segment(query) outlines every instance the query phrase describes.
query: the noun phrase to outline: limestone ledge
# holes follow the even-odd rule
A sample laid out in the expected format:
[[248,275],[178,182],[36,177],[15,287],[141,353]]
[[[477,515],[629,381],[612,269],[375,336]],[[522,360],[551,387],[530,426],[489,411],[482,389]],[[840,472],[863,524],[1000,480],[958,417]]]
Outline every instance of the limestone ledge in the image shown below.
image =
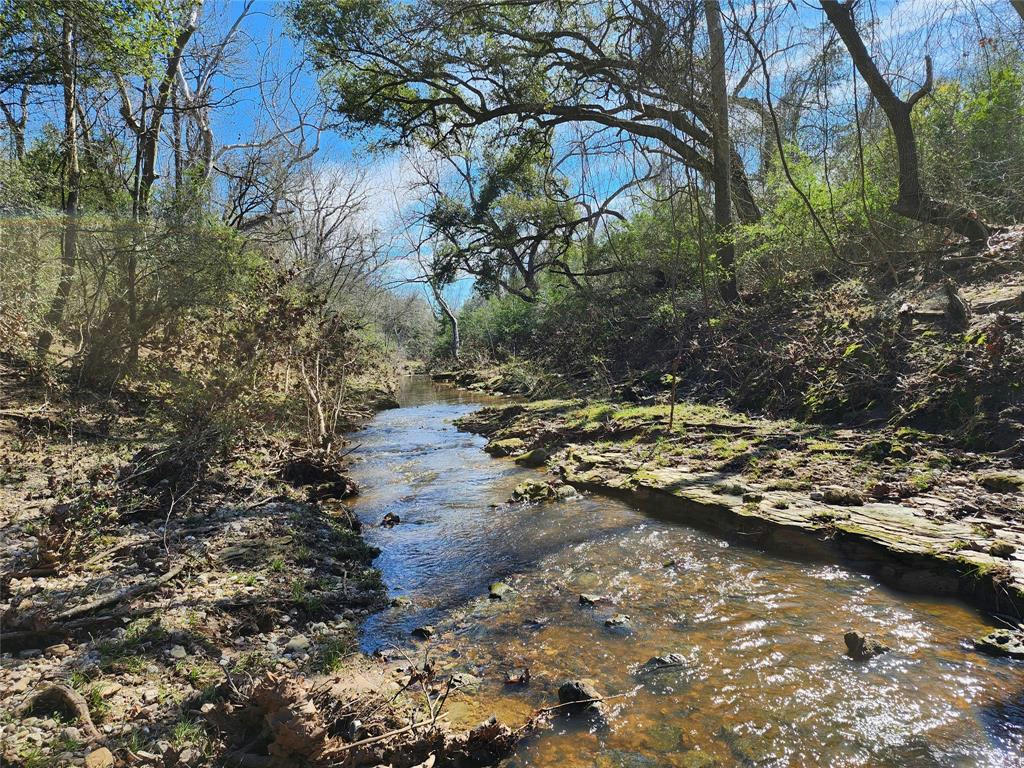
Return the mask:
[[[829,551],[840,553],[851,565],[863,567],[889,585],[908,591],[943,596],[957,596],[985,608],[1019,615],[1024,603],[1024,526],[993,516],[954,519],[942,516],[943,499],[930,499],[932,516],[926,516],[920,507],[868,501],[856,507],[813,501],[806,492],[769,489],[749,482],[737,475],[693,472],[681,467],[645,467],[629,450],[591,450],[589,446],[570,444],[552,458],[553,471],[578,488],[624,496],[679,516],[699,527],[714,529],[719,533],[741,535],[747,541],[782,547],[807,556],[828,557]],[[1007,557],[990,554],[992,548],[1011,544],[1014,551]]]

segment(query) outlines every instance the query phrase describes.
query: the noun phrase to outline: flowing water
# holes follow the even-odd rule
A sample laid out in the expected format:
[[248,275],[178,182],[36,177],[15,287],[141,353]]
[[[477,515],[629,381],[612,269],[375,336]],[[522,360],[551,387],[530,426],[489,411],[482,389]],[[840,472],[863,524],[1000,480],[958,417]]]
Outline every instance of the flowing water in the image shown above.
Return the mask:
[[[521,723],[535,709],[556,702],[558,685],[568,678],[590,677],[604,694],[628,694],[608,703],[606,723],[562,717],[553,728],[529,739],[505,765],[549,768],[732,765],[829,766],[1024,766],[1024,665],[981,656],[966,641],[990,626],[982,615],[960,604],[896,594],[863,575],[839,566],[783,558],[732,543],[616,501],[590,496],[539,506],[505,505],[515,484],[543,474],[484,454],[482,437],[458,432],[451,421],[493,399],[431,384],[424,376],[405,380],[398,409],[383,412],[354,439],[359,445],[354,473],[364,492],[355,508],[367,525],[367,538],[382,550],[376,562],[392,595],[410,597],[413,607],[391,608],[368,619],[360,637],[365,651],[395,646],[421,657],[424,652],[480,682],[448,702],[453,721],[468,726],[493,713],[509,724]],[[866,664],[844,657],[843,633],[852,626],[880,636],[897,649]],[[680,653],[686,663],[651,676],[636,673],[651,656]],[[502,578],[516,590],[510,600],[488,600],[488,585]],[[506,685],[505,672],[526,667],[532,674],[527,686]],[[426,644],[410,639],[410,630],[429,623],[437,632]],[[615,613],[629,615],[631,628],[608,629],[604,622]],[[578,604],[581,592],[607,596],[609,601],[590,608]],[[393,528],[372,528],[389,511],[403,521]]]

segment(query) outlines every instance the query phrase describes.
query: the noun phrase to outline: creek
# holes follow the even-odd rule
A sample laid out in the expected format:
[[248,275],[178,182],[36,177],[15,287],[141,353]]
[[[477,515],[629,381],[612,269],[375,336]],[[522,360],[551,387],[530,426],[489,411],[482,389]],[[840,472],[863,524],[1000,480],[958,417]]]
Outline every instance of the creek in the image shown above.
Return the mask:
[[[673,521],[671,513],[644,512],[620,501],[588,495],[537,506],[505,504],[517,484],[544,474],[483,453],[484,438],[455,430],[453,420],[496,399],[431,383],[426,376],[404,378],[397,409],[382,412],[352,439],[358,446],[352,474],[364,491],[355,505],[391,596],[409,598],[412,606],[394,607],[370,617],[360,631],[364,652],[396,647],[421,660],[426,653],[475,684],[448,702],[455,723],[470,726],[492,714],[515,726],[537,708],[556,703],[558,686],[567,679],[590,677],[604,694],[629,694],[608,703],[607,724],[562,718],[552,728],[527,740],[505,766],[550,768],[736,765],[829,766],[1024,766],[1024,664],[979,655],[968,640],[992,627],[982,614],[958,602],[899,594],[844,566],[777,556],[721,539]],[[868,662],[855,662],[844,655],[843,633],[852,627],[873,634],[895,649]],[[636,674],[650,657],[678,652],[684,663],[652,675]],[[489,600],[488,585],[502,579],[515,590],[506,600]],[[528,667],[529,685],[506,685],[505,673]],[[427,624],[437,631],[426,643],[412,640],[410,631]],[[628,627],[607,627],[605,621],[620,613],[629,616]],[[608,598],[594,606],[580,605],[581,592]],[[389,511],[402,519],[394,528],[376,527]]]

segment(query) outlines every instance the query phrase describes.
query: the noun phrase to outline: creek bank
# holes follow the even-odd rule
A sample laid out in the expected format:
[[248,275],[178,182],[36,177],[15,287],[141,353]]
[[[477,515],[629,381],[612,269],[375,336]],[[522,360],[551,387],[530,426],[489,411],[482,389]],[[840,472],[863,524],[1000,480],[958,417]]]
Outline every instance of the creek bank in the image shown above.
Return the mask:
[[[0,366],[0,386],[13,395],[0,417],[0,521],[6,544],[0,560],[2,763],[17,768],[49,766],[253,766],[418,764],[433,758],[471,766],[508,752],[516,734],[497,722],[458,734],[442,721],[437,703],[447,683],[424,664],[369,658],[358,653],[357,625],[387,602],[380,573],[371,565],[377,551],[365,543],[346,499],[357,491],[340,452],[308,451],[283,437],[247,440],[229,455],[215,457],[182,486],[186,455],[155,442],[145,417],[121,411],[111,423],[83,408],[54,407],[39,388]],[[366,415],[397,404],[388,392],[370,392],[363,403]]]
[[1024,609],[1024,497],[1017,482],[1024,474],[1001,457],[963,451],[949,438],[906,429],[884,430],[831,429],[789,421],[758,419],[715,407],[686,403],[647,406],[576,400],[547,400],[482,409],[459,420],[458,428],[486,435],[490,444],[521,440],[520,455],[549,454],[547,464],[560,483],[622,498],[716,533],[803,556],[845,562],[874,574],[884,583],[909,592],[959,597],[984,609],[1019,616]]

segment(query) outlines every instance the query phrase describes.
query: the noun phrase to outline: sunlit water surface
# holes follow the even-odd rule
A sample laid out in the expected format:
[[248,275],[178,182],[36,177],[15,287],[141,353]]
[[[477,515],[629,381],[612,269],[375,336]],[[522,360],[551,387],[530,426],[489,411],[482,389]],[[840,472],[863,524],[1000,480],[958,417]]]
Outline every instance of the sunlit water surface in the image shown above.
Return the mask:
[[[455,430],[453,420],[494,399],[431,384],[425,377],[408,377],[399,395],[403,408],[382,412],[357,437],[355,476],[364,491],[356,504],[391,595],[411,598],[413,608],[391,608],[368,619],[360,639],[366,651],[395,646],[431,656],[482,681],[470,694],[455,696],[448,707],[455,722],[470,725],[493,713],[514,726],[536,709],[556,702],[558,684],[569,678],[591,677],[605,694],[632,693],[610,702],[606,725],[562,718],[552,729],[528,740],[506,766],[608,767],[731,765],[828,766],[1024,766],[1024,666],[974,653],[966,639],[987,629],[986,618],[961,604],[897,594],[846,568],[773,556],[637,510],[621,502],[591,496],[535,507],[504,504],[516,484],[541,473],[483,453],[484,439]],[[844,657],[843,632],[854,627],[879,635],[897,650],[865,664]],[[682,653],[687,664],[650,677],[638,677],[635,669],[655,655]],[[501,578],[514,587],[516,596],[506,602],[487,599],[488,585]],[[506,685],[505,671],[528,667],[533,677],[526,687]],[[438,632],[426,645],[410,639],[410,630],[429,623]],[[606,595],[612,600],[594,609],[578,605],[582,592]],[[604,627],[612,614],[628,614],[633,628],[625,632]],[[389,529],[373,527],[389,511],[401,516],[401,524]]]

